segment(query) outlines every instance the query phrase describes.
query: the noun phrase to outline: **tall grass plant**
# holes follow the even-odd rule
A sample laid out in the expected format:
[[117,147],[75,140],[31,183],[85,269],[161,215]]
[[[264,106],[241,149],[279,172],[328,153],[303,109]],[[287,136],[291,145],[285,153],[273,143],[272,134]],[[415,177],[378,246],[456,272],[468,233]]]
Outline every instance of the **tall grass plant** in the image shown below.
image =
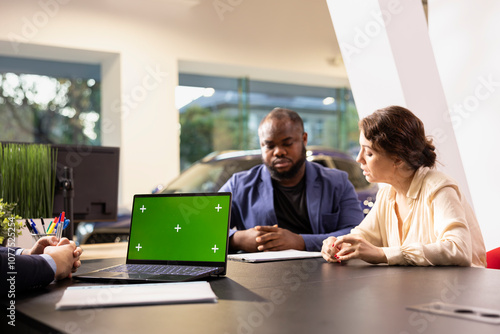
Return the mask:
[[27,144],[3,143],[0,152],[0,198],[9,203],[17,203],[14,213],[24,218],[52,217],[55,189],[57,152],[53,151],[50,145],[40,144]]

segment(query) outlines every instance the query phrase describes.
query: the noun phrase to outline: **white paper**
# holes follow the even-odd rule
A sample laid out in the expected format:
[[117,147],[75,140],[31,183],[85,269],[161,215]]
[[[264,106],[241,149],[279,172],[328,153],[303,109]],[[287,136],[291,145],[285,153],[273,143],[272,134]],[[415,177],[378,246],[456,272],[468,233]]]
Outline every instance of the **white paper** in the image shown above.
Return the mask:
[[61,299],[56,305],[56,310],[91,308],[125,305],[169,304],[184,303],[213,302],[217,302],[217,297],[214,293],[209,283],[205,281],[199,282],[163,283],[128,284],[124,285],[102,285],[80,286],[68,287],[64,293]]
[[314,252],[294,250],[285,250],[281,251],[271,251],[251,253],[232,254],[228,255],[228,259],[233,260],[247,262],[259,262],[274,261],[287,260],[308,258],[321,257],[321,252]]

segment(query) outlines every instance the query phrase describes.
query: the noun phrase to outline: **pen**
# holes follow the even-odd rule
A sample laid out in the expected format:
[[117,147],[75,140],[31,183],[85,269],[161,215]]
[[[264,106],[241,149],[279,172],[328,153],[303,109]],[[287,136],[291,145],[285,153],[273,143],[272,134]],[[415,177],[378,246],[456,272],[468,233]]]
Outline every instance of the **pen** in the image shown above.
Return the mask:
[[49,224],[46,231],[47,231],[46,234],[50,233],[48,232],[50,229],[52,225],[53,221],[52,221],[50,222],[49,223]]
[[59,223],[59,217],[55,217],[57,218],[54,221],[54,223],[52,227],[51,233],[52,233],[56,230]]
[[27,218],[26,217],[25,222],[26,226],[31,234],[32,232],[33,234],[33,231]]
[[64,223],[63,222],[61,219],[63,215],[63,213],[62,211],[58,217],[57,222],[55,226],[54,233],[56,233],[57,229],[58,228],[60,223]]
[[36,228],[36,226],[35,222],[31,219],[30,218],[31,222],[31,225],[33,230],[35,234],[39,234]]
[[41,216],[40,220],[41,218],[42,229],[43,227],[44,234],[46,234],[46,230],[43,218]]
[[59,217],[56,217],[52,223],[48,231],[48,234],[51,234],[56,226],[58,222]]
[[64,220],[65,212],[63,211],[59,214],[58,221],[55,227],[54,233],[56,234],[57,238],[60,238],[60,232],[62,232],[62,225],[64,224]]
[[69,219],[65,219],[64,222],[60,222],[57,232],[57,237],[59,240],[62,236],[63,231],[66,227],[67,225],[67,221],[68,223]]
[[54,228],[54,233],[58,239],[60,239],[60,235],[62,231],[60,220],[56,225],[55,230]]

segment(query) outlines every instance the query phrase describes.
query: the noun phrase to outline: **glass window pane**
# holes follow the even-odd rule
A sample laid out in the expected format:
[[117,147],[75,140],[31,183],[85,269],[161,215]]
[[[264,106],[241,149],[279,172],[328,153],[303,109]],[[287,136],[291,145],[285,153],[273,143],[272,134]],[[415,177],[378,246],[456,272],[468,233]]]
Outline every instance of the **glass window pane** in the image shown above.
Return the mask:
[[356,189],[362,189],[368,187],[370,184],[366,179],[363,174],[362,170],[357,163],[343,159],[338,158],[334,158],[335,168],[339,169],[347,172],[348,174],[349,181],[353,184]]
[[100,125],[101,119],[101,91],[100,77],[97,73],[100,65],[83,65],[45,61],[9,58],[3,57],[0,69],[0,141],[8,141],[65,144],[101,145]]
[[308,145],[331,147],[355,155],[358,147],[358,117],[352,95],[348,88],[315,87],[271,82],[256,81],[245,78],[230,78],[189,74],[179,74],[179,86],[176,91],[176,101],[180,115],[181,137],[181,166],[183,170],[194,162],[214,151],[255,149],[260,147],[257,132],[261,119],[275,107],[289,108],[299,113],[303,119],[305,130],[308,134]]

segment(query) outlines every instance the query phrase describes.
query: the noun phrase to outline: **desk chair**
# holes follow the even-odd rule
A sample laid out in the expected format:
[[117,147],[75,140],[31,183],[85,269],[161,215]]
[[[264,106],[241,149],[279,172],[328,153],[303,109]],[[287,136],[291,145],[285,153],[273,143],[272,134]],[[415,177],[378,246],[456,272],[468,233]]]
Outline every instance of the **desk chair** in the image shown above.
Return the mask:
[[486,254],[487,264],[487,268],[496,269],[500,269],[500,247],[498,247],[487,252]]

